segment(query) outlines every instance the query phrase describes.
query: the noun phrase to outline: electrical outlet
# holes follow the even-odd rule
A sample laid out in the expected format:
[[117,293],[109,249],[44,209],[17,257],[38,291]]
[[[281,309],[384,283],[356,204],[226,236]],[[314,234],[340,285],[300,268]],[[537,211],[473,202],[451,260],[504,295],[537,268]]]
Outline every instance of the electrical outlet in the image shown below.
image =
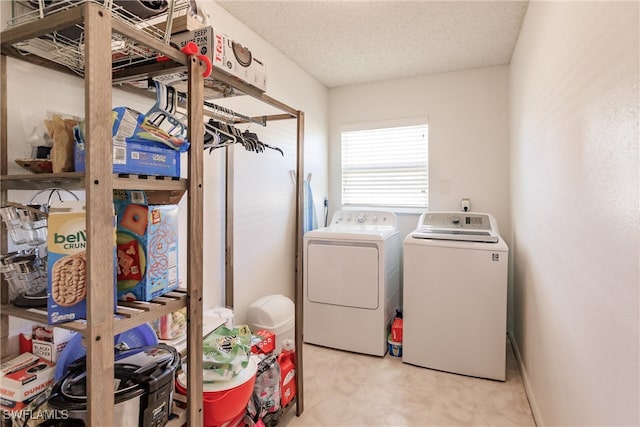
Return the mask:
[[464,198],[466,199],[461,199],[461,209],[463,212],[467,212],[470,211],[470,199],[468,199]]

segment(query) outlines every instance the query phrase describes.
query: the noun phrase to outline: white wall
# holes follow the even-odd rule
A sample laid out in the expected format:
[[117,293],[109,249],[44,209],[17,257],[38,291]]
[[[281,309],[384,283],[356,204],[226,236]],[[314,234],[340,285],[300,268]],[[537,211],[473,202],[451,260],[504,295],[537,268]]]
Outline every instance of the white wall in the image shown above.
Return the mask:
[[510,74],[513,248],[515,272],[515,339],[524,370],[525,383],[538,425],[639,425],[639,256],[638,211],[639,159],[638,141],[639,99],[639,6],[637,2],[531,2],[512,62]]
[[[329,139],[330,207],[332,212],[341,208],[341,160],[340,127],[345,124],[419,117],[427,117],[429,128],[429,210],[459,210],[461,198],[470,198],[472,211],[492,213],[496,218],[503,236],[510,244],[508,124],[508,66],[491,67],[428,75],[415,78],[396,80],[331,89],[329,101]],[[416,227],[419,214],[398,214],[400,232],[403,238]]]
[[[508,134],[508,66],[498,66],[453,72],[435,74],[414,78],[335,88],[330,90],[329,107],[330,204],[332,212],[340,208],[341,189],[340,126],[346,124],[418,117],[427,117],[429,126],[429,209],[434,210],[460,210],[460,198],[470,198],[472,210],[492,213],[497,219],[506,239],[509,233]],[[410,226],[405,235],[416,225],[418,215],[411,215]]]

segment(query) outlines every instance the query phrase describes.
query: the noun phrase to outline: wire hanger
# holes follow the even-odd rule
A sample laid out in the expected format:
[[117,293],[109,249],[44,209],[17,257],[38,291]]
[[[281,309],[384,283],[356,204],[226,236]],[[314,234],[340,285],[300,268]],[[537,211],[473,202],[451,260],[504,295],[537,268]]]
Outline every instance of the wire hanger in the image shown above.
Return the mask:
[[251,132],[247,129],[243,134],[244,140],[250,142],[256,146],[256,150],[254,151],[261,153],[266,148],[277,151],[284,157],[284,153],[283,150],[277,147],[271,146],[265,143],[260,141],[256,133]]
[[225,123],[211,119],[205,123],[205,149],[209,149],[210,154],[214,149],[228,146],[237,142],[237,137],[230,131],[229,126]]
[[[278,152],[284,157],[283,150],[260,141],[256,133],[250,132],[248,128],[244,132],[229,123],[236,123],[237,118],[250,124],[254,123],[266,127],[266,118],[259,120],[238,113],[232,110],[204,100],[204,106],[211,109],[219,120],[211,119],[204,124],[204,148],[209,150],[209,154],[215,149],[228,146],[239,142],[247,151],[262,153],[267,148]],[[182,97],[186,98],[186,94],[175,90],[172,86],[168,86],[154,79],[156,90],[156,103],[147,114],[152,124],[160,126],[165,120],[171,124],[170,133],[177,131],[182,135],[186,135],[186,128],[175,115],[177,111],[177,98]]]

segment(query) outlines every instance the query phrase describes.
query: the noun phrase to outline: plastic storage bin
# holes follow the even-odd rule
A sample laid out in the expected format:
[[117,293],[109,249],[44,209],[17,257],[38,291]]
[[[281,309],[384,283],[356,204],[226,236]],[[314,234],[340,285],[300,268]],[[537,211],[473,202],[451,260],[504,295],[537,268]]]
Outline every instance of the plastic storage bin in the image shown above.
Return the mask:
[[289,298],[283,295],[271,295],[258,299],[249,306],[247,314],[247,323],[253,333],[263,329],[273,332],[276,337],[276,343],[275,354],[280,353],[283,341],[290,338],[295,343],[294,331],[295,327],[295,305]]

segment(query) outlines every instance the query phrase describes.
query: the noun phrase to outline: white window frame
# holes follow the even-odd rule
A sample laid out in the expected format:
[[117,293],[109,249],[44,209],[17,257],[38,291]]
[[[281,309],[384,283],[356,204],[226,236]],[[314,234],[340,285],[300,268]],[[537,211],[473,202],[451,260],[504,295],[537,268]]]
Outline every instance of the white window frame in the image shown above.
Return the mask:
[[[423,212],[428,209],[429,198],[428,195],[428,177],[429,169],[428,148],[429,144],[428,139],[428,119],[424,117],[412,118],[350,124],[340,126],[340,173],[341,203],[343,209],[367,209],[386,210],[399,213],[418,213]],[[426,180],[423,189],[425,196],[422,204],[409,206],[399,204],[359,203],[350,203],[349,200],[345,200],[345,159],[342,157],[345,156],[344,147],[344,133],[353,132],[383,129],[389,129],[398,127],[417,126],[420,125],[426,126],[426,144],[425,151],[426,159],[422,162],[418,162],[411,166],[423,169],[422,178]],[[393,168],[389,165],[380,165],[381,168],[388,170]],[[355,166],[351,170],[358,170]]]

